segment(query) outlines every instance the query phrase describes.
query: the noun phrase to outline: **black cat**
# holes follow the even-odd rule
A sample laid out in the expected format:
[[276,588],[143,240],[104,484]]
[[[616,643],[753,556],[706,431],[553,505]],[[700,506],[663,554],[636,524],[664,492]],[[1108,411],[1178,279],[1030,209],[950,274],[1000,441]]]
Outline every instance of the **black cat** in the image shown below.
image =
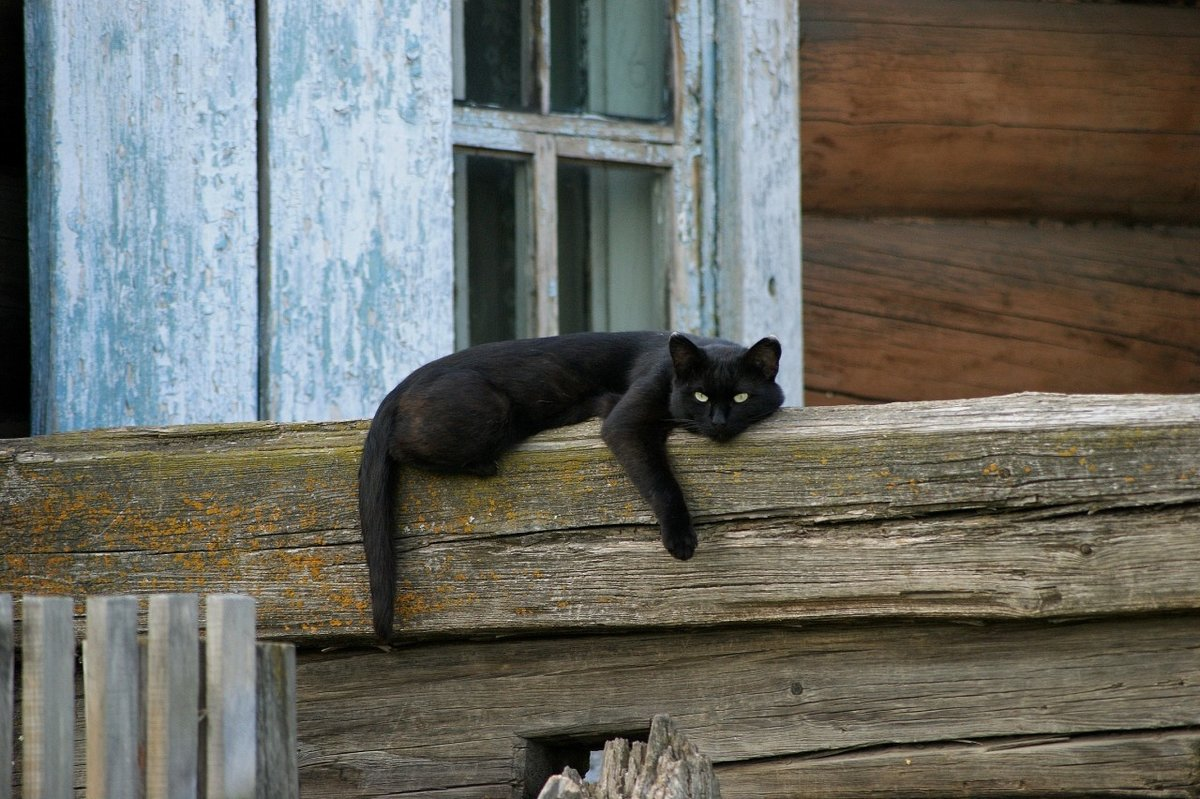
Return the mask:
[[419,367],[387,395],[377,410],[367,434],[359,470],[359,511],[370,581],[375,632],[382,641],[391,637],[396,581],[392,536],[395,463],[443,472],[489,476],[497,473],[500,455],[539,431],[602,417],[602,437],[659,520],[663,544],[675,558],[691,558],[698,542],[682,492],[668,462],[665,445],[669,431],[678,426],[718,441],[729,440],[782,406],[783,392],[775,382],[781,350],[778,340],[767,336],[749,348],[725,341],[654,332],[588,333],[478,345]]

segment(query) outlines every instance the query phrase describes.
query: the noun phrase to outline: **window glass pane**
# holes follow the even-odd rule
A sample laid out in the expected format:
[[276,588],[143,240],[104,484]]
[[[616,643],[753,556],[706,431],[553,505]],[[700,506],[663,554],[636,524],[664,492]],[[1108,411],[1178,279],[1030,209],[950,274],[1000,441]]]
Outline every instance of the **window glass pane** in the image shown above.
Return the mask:
[[550,0],[550,98],[552,112],[589,113],[645,120],[664,120],[670,117],[670,60],[668,10],[665,0]]
[[455,100],[469,104],[521,110],[530,108],[533,98],[531,69],[533,45],[530,17],[530,0],[454,0],[453,8],[455,79]]
[[591,170],[587,166],[563,161],[558,164],[557,177],[558,216],[557,223],[557,272],[559,331],[565,333],[591,330],[590,295],[588,280],[590,273],[589,265],[588,202]]
[[558,298],[560,331],[663,329],[667,324],[666,245],[662,206],[663,179],[659,171],[645,168],[561,162],[558,169]]
[[526,241],[527,228],[525,163],[519,159],[468,154],[455,154],[456,290],[457,344],[460,348],[491,341],[504,340],[526,335],[530,319],[529,300],[530,285]]

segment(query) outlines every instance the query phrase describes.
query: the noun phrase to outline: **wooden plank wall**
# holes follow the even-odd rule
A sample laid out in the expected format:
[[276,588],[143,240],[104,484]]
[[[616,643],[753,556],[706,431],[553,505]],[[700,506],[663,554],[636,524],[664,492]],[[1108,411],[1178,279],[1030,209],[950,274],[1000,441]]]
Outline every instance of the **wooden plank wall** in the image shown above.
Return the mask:
[[[753,342],[768,334],[778,337],[785,353],[777,379],[790,404],[800,405],[804,388],[802,316],[794,311],[802,302],[802,245],[798,196],[801,178],[798,107],[794,98],[799,97],[796,10],[793,0],[758,2],[735,1],[717,4],[715,37],[720,53],[711,68],[717,72],[716,96],[703,115],[715,114],[716,136],[714,201],[717,275],[716,300],[720,334],[733,340]],[[703,228],[708,219],[694,218],[697,224],[688,225],[680,211],[675,211],[676,226]],[[682,171],[702,172],[698,163]],[[705,41],[704,53],[714,52]]]
[[[0,84],[20,92],[23,65],[28,89],[29,232],[4,201],[25,204],[25,185],[0,172],[0,215],[18,231],[14,249],[30,251],[28,263],[11,257],[0,269],[0,311],[17,310],[0,321],[0,334],[33,342],[32,352],[14,346],[10,373],[33,372],[2,390],[37,397],[31,413],[0,392],[0,425],[11,405],[12,426],[39,433],[106,426],[247,420],[362,418],[406,372],[453,349],[452,236],[448,3],[390,2],[335,8],[307,3],[196,2],[131,6],[64,0],[25,4],[23,56],[20,27],[0,63]],[[20,0],[0,0],[0,18],[22,17]],[[5,252],[7,226],[0,227],[0,259]]]
[[260,8],[260,24],[266,42],[260,76],[265,130],[260,157],[267,178],[262,198],[264,223],[260,325],[265,332],[259,418],[290,420],[369,418],[381,396],[421,363],[454,350],[450,119],[452,107],[449,54],[445,44],[450,22],[449,4],[390,0],[367,5],[277,1]]
[[1132,228],[962,221],[860,221],[828,217],[806,220],[806,317],[810,332],[807,376],[810,402],[969,397],[1022,389],[1069,392],[1200,392],[1200,228]]
[[537,747],[643,729],[655,713],[668,712],[716,764],[725,796],[861,795],[1000,796],[1022,789],[1047,797],[1110,794],[1193,797],[1200,749],[1200,537],[1200,397],[1032,395],[979,400],[786,410],[728,446],[678,433],[670,452],[698,521],[701,549],[687,564],[664,555],[652,519],[589,423],[536,437],[506,459],[494,480],[405,473],[401,486],[399,640],[389,652],[370,646],[365,572],[355,514],[354,477],[364,429],[362,423],[110,430],[0,442],[0,568],[13,590],[75,594],[176,591],[244,591],[257,597],[260,635],[304,643],[297,674],[302,792],[307,796],[509,797]]
[[1200,86],[1200,10],[1193,4],[1072,3],[989,0],[950,1],[801,0],[802,127],[807,401],[813,404],[977,396],[1014,390],[1200,392]]
[[152,420],[184,422],[255,418],[257,366],[257,275],[254,267],[258,242],[254,9],[245,3],[196,1],[168,4],[29,3],[26,8],[25,43],[29,105],[29,236],[34,397],[31,429],[40,432]]

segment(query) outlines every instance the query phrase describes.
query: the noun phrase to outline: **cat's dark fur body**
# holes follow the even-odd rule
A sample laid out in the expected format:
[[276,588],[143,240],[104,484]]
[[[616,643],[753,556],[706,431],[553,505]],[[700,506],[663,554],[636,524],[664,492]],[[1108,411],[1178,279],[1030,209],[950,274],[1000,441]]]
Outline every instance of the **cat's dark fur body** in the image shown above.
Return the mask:
[[680,560],[692,557],[697,541],[683,494],[667,460],[665,444],[670,429],[680,427],[723,442],[779,409],[784,395],[775,381],[781,349],[774,338],[765,338],[749,348],[721,340],[645,331],[641,333],[587,333],[479,345],[421,366],[387,395],[377,410],[366,439],[359,474],[359,509],[370,579],[375,631],[382,640],[391,636],[396,579],[393,539],[393,477],[397,463],[443,472],[494,476],[500,455],[536,432],[603,417],[602,437],[657,517],[666,549]]

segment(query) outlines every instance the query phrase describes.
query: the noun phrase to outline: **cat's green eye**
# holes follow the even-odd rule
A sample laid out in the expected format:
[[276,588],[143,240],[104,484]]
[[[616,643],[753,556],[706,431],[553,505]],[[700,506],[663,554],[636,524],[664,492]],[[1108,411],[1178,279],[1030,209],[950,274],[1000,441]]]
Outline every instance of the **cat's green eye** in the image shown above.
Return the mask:
[[704,403],[708,402],[709,397],[705,393],[700,391],[696,391],[693,395],[698,402]]
[[734,395],[733,400],[736,403],[743,403],[749,399],[749,394],[744,392]]

